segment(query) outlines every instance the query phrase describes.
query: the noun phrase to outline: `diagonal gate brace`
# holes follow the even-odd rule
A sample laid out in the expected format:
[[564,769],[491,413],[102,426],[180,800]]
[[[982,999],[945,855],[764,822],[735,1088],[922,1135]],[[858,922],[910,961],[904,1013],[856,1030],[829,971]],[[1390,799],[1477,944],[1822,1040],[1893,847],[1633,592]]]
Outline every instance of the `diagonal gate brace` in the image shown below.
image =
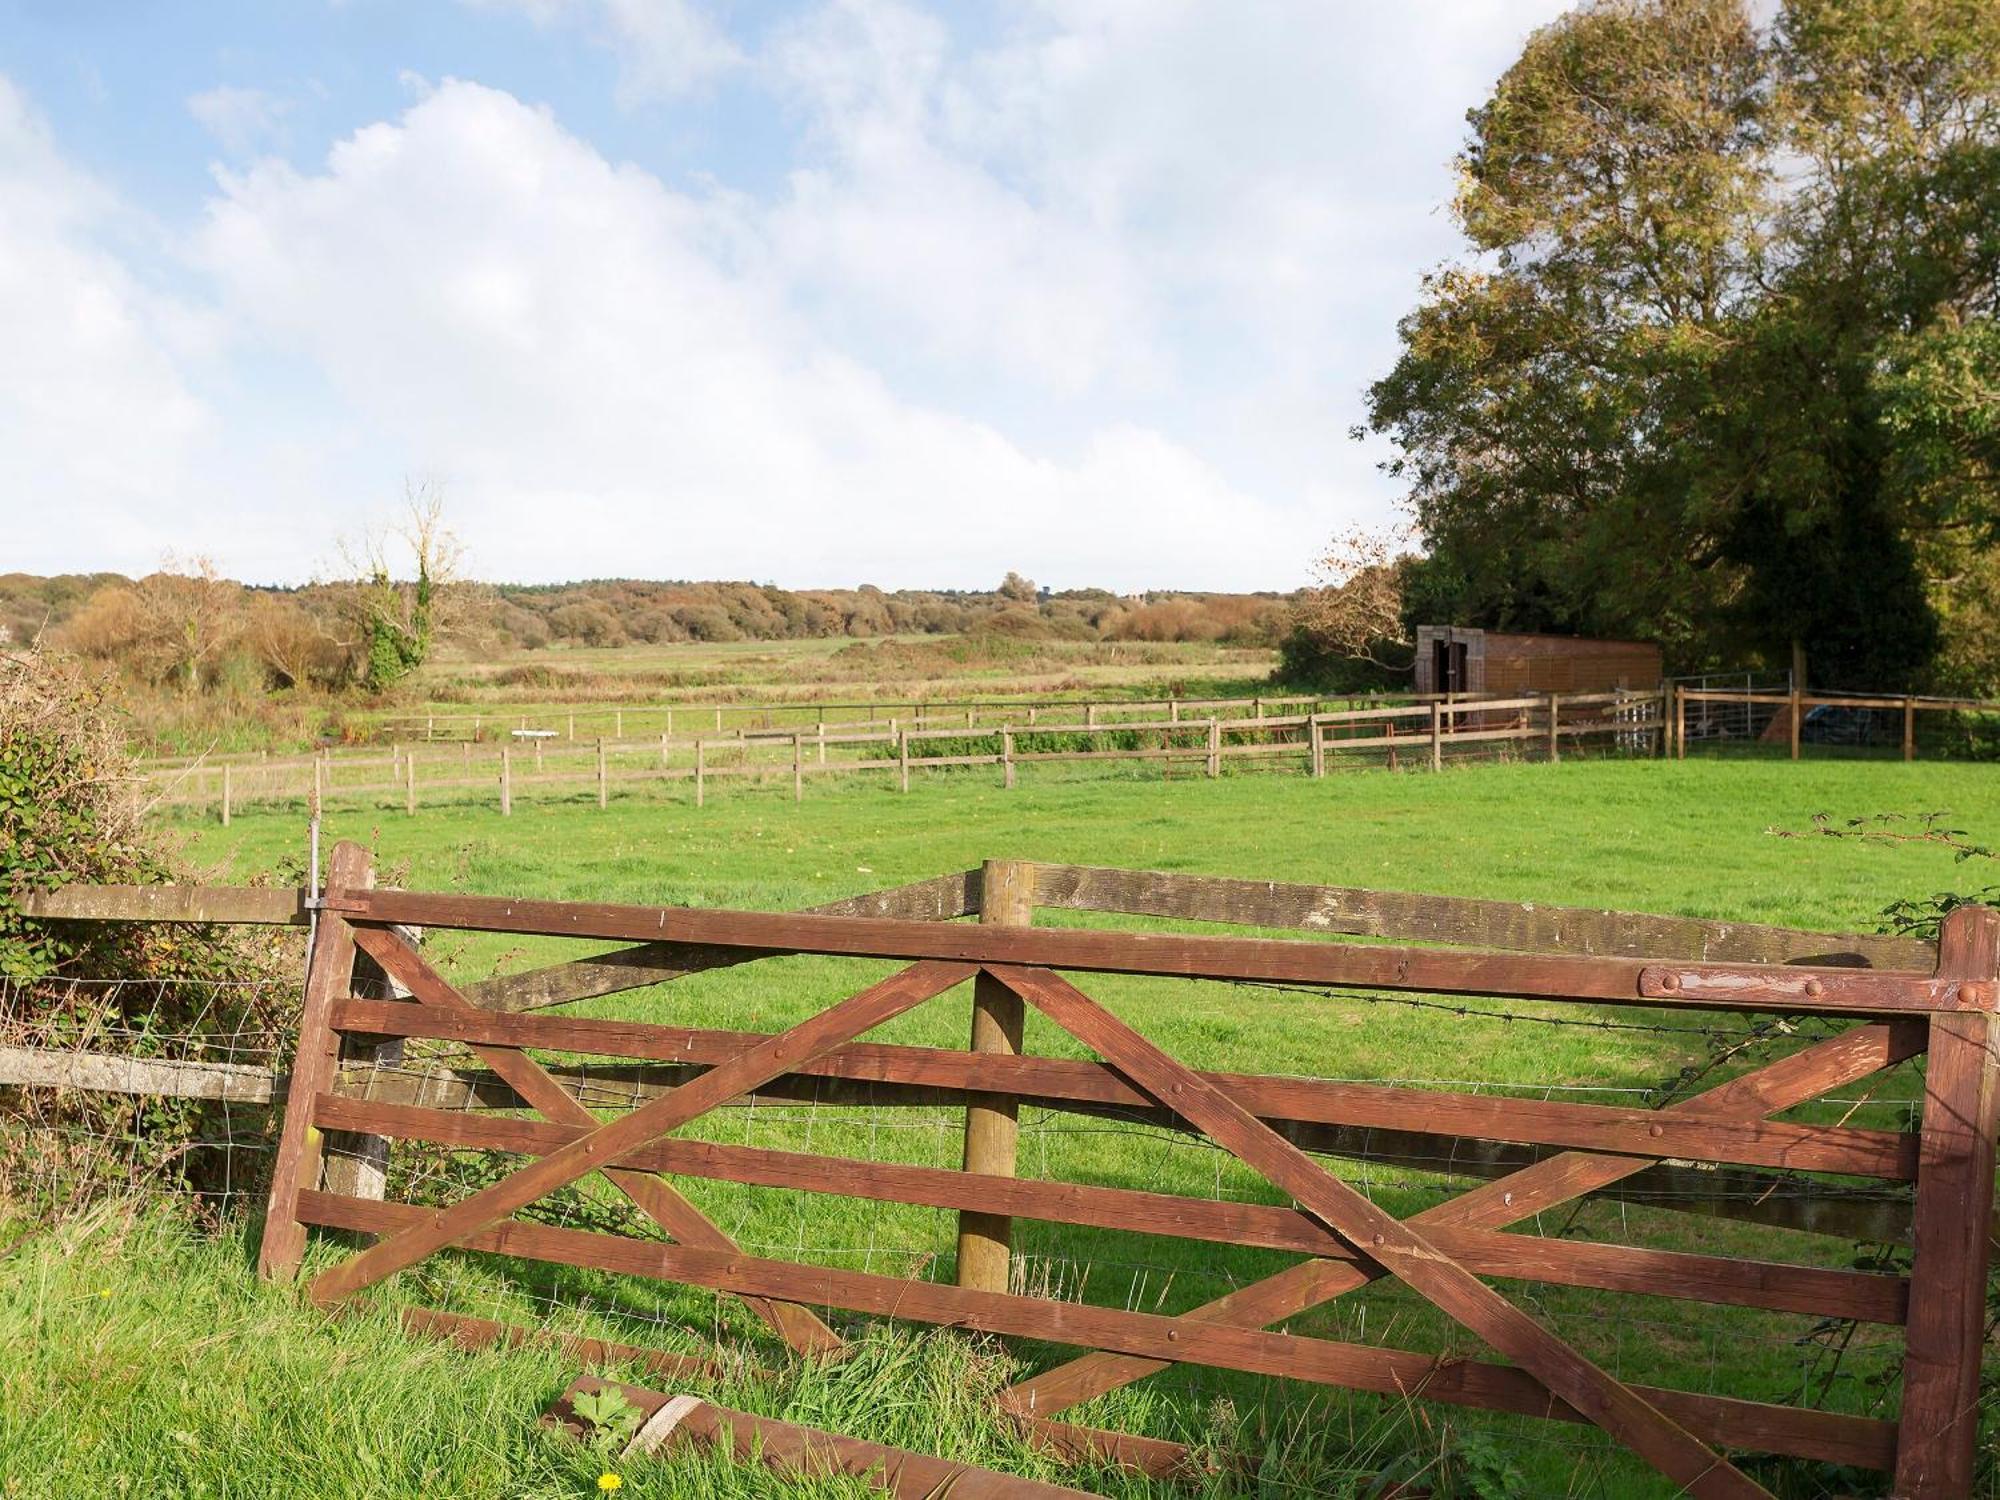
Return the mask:
[[[702,1249],[735,1250],[737,1245],[670,1183],[649,1172],[606,1166],[605,1177],[678,1242]],[[469,1049],[544,1117],[560,1123],[594,1129],[603,1123],[532,1058],[516,1047],[473,1045]],[[477,1011],[473,1006],[392,930],[356,927],[353,940],[423,1006],[440,1010]],[[748,1298],[748,1304],[794,1351],[828,1353],[844,1348],[844,1341],[808,1309],[788,1303]]]
[[1172,1058],[1062,978],[1046,970],[991,965],[989,971],[1144,1089],[1269,1180],[1392,1275],[1540,1380],[1548,1390],[1639,1454],[1698,1500],[1770,1500],[1770,1493],[1656,1407],[1534,1320],[1406,1224],[1330,1173],[1193,1070]]
[[[1924,1050],[1923,1032],[1916,1022],[1864,1024],[1675,1105],[1669,1111],[1695,1118],[1752,1119],[1774,1114],[1907,1059]],[[1596,1190],[1602,1190],[1655,1164],[1652,1159],[1570,1150],[1491,1182],[1414,1216],[1412,1224],[1498,1230]],[[1316,1259],[1303,1262],[1190,1311],[1186,1318],[1236,1327],[1263,1327],[1297,1315],[1368,1284],[1380,1274],[1368,1268]],[[1168,1367],[1162,1362],[1099,1351],[1037,1375],[1002,1394],[1004,1403],[1021,1414],[1049,1416]]]
[[810,1061],[973,976],[975,965],[927,960],[915,964],[719,1065],[666,1095],[597,1128],[460,1201],[424,1217],[359,1254],[324,1271],[311,1283],[310,1296],[326,1307],[503,1220],[530,1203],[573,1182],[645,1144]]

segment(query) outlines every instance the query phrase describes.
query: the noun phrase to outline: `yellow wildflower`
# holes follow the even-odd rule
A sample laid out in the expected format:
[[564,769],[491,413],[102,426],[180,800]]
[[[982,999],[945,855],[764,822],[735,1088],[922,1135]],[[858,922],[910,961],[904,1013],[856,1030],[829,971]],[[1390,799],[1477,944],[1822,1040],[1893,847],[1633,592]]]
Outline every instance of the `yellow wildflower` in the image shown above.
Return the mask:
[[623,1482],[621,1476],[614,1472],[607,1472],[601,1473],[597,1481],[597,1488],[603,1492],[611,1492],[621,1488]]

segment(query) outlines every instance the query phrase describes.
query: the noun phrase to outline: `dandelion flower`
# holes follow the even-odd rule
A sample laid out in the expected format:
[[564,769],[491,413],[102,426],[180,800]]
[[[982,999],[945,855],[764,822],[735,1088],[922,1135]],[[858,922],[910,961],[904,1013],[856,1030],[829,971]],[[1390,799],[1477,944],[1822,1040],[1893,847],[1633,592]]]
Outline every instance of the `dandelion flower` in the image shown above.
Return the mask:
[[597,1483],[597,1488],[603,1492],[609,1492],[621,1489],[623,1482],[621,1476],[614,1472],[608,1471],[600,1474]]

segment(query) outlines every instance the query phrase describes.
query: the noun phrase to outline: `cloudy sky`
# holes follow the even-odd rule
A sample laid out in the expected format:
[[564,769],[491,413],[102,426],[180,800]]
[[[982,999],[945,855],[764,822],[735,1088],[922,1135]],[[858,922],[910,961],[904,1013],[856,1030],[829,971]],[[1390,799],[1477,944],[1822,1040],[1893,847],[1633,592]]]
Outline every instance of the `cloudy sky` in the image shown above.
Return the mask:
[[1423,272],[1455,249],[1445,205],[1464,118],[1556,0],[801,0],[207,0],[0,0],[0,571],[150,570],[166,551],[208,554],[236,577],[297,582],[325,569],[340,537],[389,516],[408,476],[438,477],[480,577],[531,580],[608,576],[755,578],[789,585],[988,586],[1010,567],[1056,586],[1286,588],[1303,581],[1316,546],[1344,522],[1385,518],[1396,500],[1375,448],[1347,438]]

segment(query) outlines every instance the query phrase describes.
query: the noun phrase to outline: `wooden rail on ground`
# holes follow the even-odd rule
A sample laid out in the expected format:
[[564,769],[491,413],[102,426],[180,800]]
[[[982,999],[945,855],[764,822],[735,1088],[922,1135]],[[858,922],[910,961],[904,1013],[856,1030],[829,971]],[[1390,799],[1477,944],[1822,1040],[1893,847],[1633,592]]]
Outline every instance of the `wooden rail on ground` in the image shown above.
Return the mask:
[[1440,768],[1447,759],[1502,753],[1550,760],[1586,746],[1627,753],[1657,753],[1665,730],[1661,694],[1612,692],[1506,698],[1454,698],[1301,713],[1269,713],[1279,700],[1258,701],[1256,713],[1192,717],[1176,702],[1174,716],[1131,719],[1092,709],[1084,720],[917,727],[830,726],[724,735],[511,743],[404,748],[300,757],[201,761],[148,771],[153,807],[211,807],[223,822],[247,804],[288,801],[369,800],[413,813],[426,801],[493,798],[503,814],[525,793],[594,794],[603,808],[616,790],[686,784],[697,807],[719,778],[790,784],[797,800],[809,779],[892,772],[901,791],[910,791],[912,777],[943,770],[998,768],[1003,788],[1014,788],[1021,766],[1085,763],[1158,764],[1169,777],[1179,768],[1216,779],[1229,766],[1289,768],[1317,777],[1341,765]]

